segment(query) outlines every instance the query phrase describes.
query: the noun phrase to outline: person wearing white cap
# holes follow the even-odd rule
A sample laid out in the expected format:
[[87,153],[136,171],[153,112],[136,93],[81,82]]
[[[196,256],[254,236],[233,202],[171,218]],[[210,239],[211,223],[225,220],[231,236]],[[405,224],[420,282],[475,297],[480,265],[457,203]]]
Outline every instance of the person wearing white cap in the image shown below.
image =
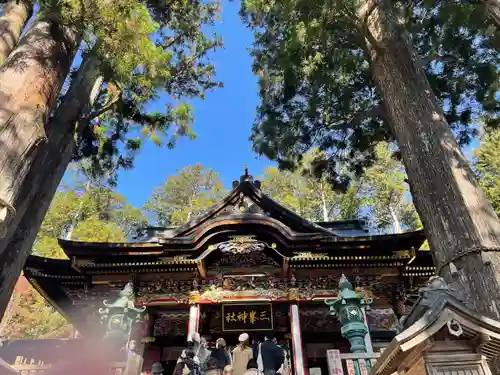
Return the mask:
[[233,375],[243,375],[247,370],[247,365],[249,360],[253,358],[253,351],[249,344],[249,336],[247,333],[243,333],[238,337],[239,344],[233,351]]

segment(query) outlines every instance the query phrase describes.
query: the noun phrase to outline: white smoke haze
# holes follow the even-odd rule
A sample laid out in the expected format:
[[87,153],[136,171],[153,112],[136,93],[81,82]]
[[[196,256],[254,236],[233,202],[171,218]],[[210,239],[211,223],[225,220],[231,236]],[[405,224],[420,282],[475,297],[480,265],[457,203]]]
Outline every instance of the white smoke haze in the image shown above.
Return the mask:
[[60,353],[61,355],[57,363],[54,364],[51,369],[44,373],[48,375],[111,375],[111,371],[110,364],[114,362],[119,362],[124,363],[126,359],[126,354],[120,347],[103,341],[81,340],[81,344],[76,347],[66,349]]

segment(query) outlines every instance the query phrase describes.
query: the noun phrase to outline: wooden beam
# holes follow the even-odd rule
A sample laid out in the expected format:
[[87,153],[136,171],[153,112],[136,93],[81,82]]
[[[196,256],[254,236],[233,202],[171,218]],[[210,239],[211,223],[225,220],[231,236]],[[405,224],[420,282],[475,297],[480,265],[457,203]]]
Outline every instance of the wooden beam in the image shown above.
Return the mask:
[[428,349],[434,344],[434,339],[430,338],[421,343],[411,350],[411,351],[403,360],[397,367],[397,374],[403,374],[411,370],[411,369],[422,357],[422,352]]
[[282,267],[281,271],[283,279],[284,278],[288,278],[289,268],[289,257],[283,257]]
[[197,260],[197,262],[196,263],[199,274],[202,279],[206,279],[207,273],[205,265],[205,263],[204,259],[200,259],[202,260]]

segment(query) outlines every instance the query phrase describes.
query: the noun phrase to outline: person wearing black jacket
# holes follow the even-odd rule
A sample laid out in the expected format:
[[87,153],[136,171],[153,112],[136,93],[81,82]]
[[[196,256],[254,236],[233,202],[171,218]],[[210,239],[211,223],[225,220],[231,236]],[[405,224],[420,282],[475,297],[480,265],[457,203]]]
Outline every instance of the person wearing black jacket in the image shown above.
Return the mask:
[[271,333],[266,335],[265,341],[260,345],[260,354],[262,358],[263,370],[265,375],[275,375],[282,365],[284,361],[284,355],[283,351],[274,341],[274,334]]
[[210,357],[216,359],[217,363],[217,368],[223,371],[225,367],[231,363],[231,360],[229,355],[226,349],[226,343],[224,339],[223,338],[219,338],[216,342],[216,349],[212,351]]

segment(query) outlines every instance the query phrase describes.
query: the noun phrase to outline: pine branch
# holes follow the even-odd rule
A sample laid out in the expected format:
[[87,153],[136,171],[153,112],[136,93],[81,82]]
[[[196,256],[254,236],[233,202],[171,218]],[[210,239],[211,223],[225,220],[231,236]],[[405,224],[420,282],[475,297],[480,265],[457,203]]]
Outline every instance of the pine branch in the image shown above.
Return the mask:
[[424,67],[431,62],[434,61],[446,62],[455,61],[459,60],[459,57],[455,55],[451,54],[439,55],[441,54],[435,53],[431,54],[426,57],[421,59],[422,63]]
[[100,116],[113,108],[116,103],[122,98],[121,93],[123,92],[119,91],[117,95],[111,100],[100,108],[92,112],[87,116],[84,118],[89,121],[90,121]]

